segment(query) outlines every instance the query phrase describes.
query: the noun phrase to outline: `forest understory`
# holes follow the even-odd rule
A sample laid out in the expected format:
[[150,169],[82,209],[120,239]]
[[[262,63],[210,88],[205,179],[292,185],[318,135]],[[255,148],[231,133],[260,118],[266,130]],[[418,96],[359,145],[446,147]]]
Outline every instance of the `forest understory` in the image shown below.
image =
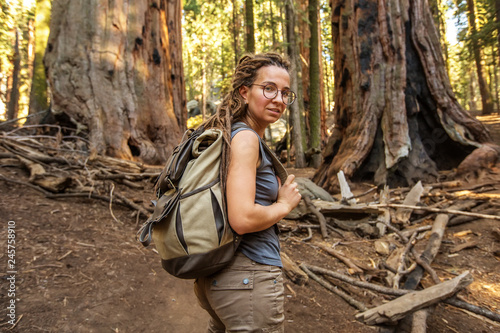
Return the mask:
[[[6,304],[12,300],[6,292],[9,282],[6,270],[2,274],[0,330],[8,332],[203,332],[209,317],[198,306],[192,290],[192,281],[173,278],[162,270],[159,258],[152,247],[144,249],[134,236],[151,209],[153,179],[160,169],[100,156],[84,159],[74,152],[79,146],[58,136],[50,139],[4,135],[0,139],[0,174],[1,260],[7,265],[8,224],[15,223],[15,325],[10,324]],[[413,188],[389,188],[384,192],[370,184],[348,182],[352,195],[333,194],[332,201],[319,200],[307,183],[316,170],[310,168],[288,170],[302,179],[301,193],[312,198],[310,204],[303,201],[293,217],[280,222],[282,251],[287,259],[285,289],[286,332],[404,332],[404,320],[399,320],[401,326],[364,324],[369,316],[361,316],[365,311],[401,298],[403,287],[421,271],[415,287],[419,293],[437,284],[437,290],[445,290],[445,282],[461,280],[452,293],[457,292],[455,299],[448,294],[423,306],[429,309],[426,320],[427,332],[496,332],[500,331],[500,184],[500,164],[487,171],[459,179],[448,179],[449,173],[442,172],[442,181]],[[491,130],[496,143],[500,143],[500,116],[480,119]]]

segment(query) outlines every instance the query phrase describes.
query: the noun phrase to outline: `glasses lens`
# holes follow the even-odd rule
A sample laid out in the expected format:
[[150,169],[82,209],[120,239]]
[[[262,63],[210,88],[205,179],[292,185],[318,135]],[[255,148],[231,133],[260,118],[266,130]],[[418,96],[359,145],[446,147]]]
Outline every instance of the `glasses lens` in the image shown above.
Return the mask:
[[278,91],[277,87],[271,84],[268,84],[264,86],[263,91],[265,97],[269,99],[274,99],[276,96]]
[[283,91],[282,94],[282,98],[284,103],[288,105],[292,104],[295,101],[296,97],[295,93],[291,91]]

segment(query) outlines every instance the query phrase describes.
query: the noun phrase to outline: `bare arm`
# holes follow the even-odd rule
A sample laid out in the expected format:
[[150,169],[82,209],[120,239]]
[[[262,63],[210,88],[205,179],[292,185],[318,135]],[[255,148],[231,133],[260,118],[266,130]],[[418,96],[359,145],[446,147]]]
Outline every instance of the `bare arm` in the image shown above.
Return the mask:
[[276,223],[287,215],[300,201],[301,197],[297,189],[297,184],[293,182],[296,176],[290,175],[285,182],[280,188],[278,194],[278,201],[269,206],[263,206],[255,203],[256,183],[256,172],[260,149],[258,137],[251,131],[241,131],[234,136],[231,143],[231,161],[228,172],[226,194],[227,194],[228,216],[230,224],[236,233],[242,234],[260,231],[268,228]]

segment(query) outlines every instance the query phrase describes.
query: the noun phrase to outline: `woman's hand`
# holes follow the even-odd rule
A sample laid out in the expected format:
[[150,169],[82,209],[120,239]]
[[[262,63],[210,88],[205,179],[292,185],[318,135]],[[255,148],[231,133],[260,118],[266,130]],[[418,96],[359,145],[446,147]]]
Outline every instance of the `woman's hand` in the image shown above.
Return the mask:
[[299,192],[298,185],[295,181],[295,175],[289,175],[282,186],[280,181],[278,177],[278,182],[281,184],[278,194],[277,202],[287,206],[289,207],[288,213],[289,212],[298,205],[301,199],[301,195]]

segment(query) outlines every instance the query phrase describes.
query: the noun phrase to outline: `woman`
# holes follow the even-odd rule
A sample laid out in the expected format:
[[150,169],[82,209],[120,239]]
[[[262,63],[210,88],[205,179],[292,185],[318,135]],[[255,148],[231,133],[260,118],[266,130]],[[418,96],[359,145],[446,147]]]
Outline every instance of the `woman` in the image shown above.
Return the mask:
[[226,193],[226,200],[229,223],[235,232],[243,236],[239,248],[232,261],[227,267],[211,276],[198,279],[195,283],[195,292],[202,306],[211,316],[208,332],[283,332],[284,316],[284,293],[278,233],[276,223],[286,216],[299,202],[301,198],[293,175],[289,175],[285,183],[281,184],[272,167],[271,159],[264,150],[262,140],[266,127],[280,118],[287,106],[294,102],[295,94],[290,89],[290,63],[275,52],[257,55],[245,55],[239,62],[232,79],[232,90],[224,99],[216,114],[204,126],[209,127],[214,126],[227,130],[231,129],[231,142],[227,157],[222,157],[228,162],[227,177],[223,183]]

